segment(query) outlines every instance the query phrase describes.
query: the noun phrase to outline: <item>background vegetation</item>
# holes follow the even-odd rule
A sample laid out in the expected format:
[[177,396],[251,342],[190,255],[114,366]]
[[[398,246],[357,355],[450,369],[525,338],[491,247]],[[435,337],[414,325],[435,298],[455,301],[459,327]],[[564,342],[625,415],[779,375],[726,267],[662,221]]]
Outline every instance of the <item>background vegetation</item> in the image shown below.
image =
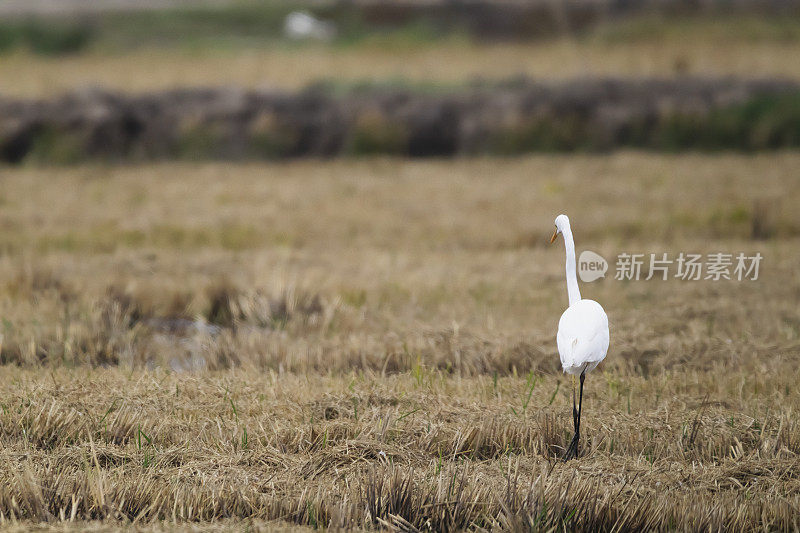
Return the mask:
[[[392,29],[367,25],[358,30],[345,23],[339,24],[339,37],[331,43],[287,40],[277,32],[286,9],[260,7],[258,12],[218,10],[136,12],[85,15],[83,19],[0,17],[0,22],[0,93],[6,96],[32,97],[60,95],[66,91],[95,86],[131,93],[198,86],[230,85],[242,88],[273,88],[298,89],[323,80],[332,83],[421,83],[431,86],[460,86],[473,79],[500,80],[520,75],[546,80],[593,76],[673,77],[681,75],[800,78],[800,20],[792,15],[717,14],[713,16],[643,15],[606,19],[579,32],[562,32],[533,38],[489,41],[460,31],[426,30],[416,23]],[[62,47],[67,54],[40,53]]]

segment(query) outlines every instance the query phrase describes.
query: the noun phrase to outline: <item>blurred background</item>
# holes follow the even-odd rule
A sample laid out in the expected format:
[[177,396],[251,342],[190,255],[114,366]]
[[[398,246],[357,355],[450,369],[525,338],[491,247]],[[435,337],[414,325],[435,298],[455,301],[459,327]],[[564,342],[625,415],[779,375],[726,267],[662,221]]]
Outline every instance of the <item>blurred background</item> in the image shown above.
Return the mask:
[[621,147],[667,150],[751,150],[792,147],[800,143],[800,106],[796,81],[800,72],[800,2],[792,0],[447,0],[322,0],[310,2],[244,1],[4,0],[0,2],[0,161],[14,164],[23,162],[72,163],[83,160],[132,161],[159,158],[208,159],[272,159],[289,157],[354,155],[449,156],[460,154],[514,155],[535,151],[605,151]]
[[[306,305],[315,317],[324,308],[345,320],[313,330],[341,359],[345,369],[362,349],[352,336],[364,336],[376,369],[383,368],[397,333],[426,345],[431,333],[464,329],[504,346],[528,343],[511,366],[479,350],[488,367],[552,369],[554,321],[564,306],[563,251],[544,247],[557,213],[570,214],[580,250],[595,250],[611,262],[608,278],[586,286],[585,295],[607,303],[621,349],[632,365],[657,354],[667,366],[699,347],[677,350],[673,344],[688,304],[696,313],[698,344],[708,335],[724,337],[749,331],[735,353],[779,339],[792,351],[800,330],[792,292],[800,227],[796,188],[800,121],[800,0],[448,0],[248,1],[0,0],[0,277],[7,279],[1,360],[7,362],[127,360],[145,362],[174,359],[173,349],[134,343],[120,354],[86,338],[109,305],[134,317],[100,327],[112,336],[158,320],[196,320],[228,329],[247,321],[273,343],[272,326],[286,322],[283,309]],[[758,283],[614,281],[615,256],[636,251],[648,254],[761,252],[765,259]],[[265,366],[291,367],[306,356],[252,344]],[[211,344],[192,356],[213,366],[236,366],[220,346]],[[768,305],[767,293],[774,297],[761,326],[747,325],[749,310]],[[310,334],[304,321],[286,342],[304,346]],[[239,300],[245,297],[266,305],[255,319]],[[434,351],[434,359],[458,369],[449,352]],[[641,312],[661,307],[642,327]],[[722,308],[732,316],[717,323]]]

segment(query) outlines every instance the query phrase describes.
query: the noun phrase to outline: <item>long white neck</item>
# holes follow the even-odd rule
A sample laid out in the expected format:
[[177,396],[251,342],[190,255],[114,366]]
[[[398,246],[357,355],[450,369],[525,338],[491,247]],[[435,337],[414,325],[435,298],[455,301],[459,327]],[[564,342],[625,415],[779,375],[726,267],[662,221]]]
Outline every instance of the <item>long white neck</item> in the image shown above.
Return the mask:
[[567,224],[562,230],[565,244],[566,254],[566,262],[565,266],[567,287],[568,292],[569,304],[571,306],[581,299],[576,273],[576,262],[574,241],[570,226]]

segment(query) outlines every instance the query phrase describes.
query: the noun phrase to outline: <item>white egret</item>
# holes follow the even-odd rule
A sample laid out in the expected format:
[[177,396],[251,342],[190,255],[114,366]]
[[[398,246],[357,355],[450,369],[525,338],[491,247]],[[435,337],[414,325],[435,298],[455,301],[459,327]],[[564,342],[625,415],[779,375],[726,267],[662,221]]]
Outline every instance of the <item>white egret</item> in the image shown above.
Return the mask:
[[[574,242],[569,220],[566,215],[562,214],[555,218],[555,231],[550,241],[554,242],[559,234],[563,234],[566,251],[566,277],[569,306],[560,317],[557,336],[557,345],[564,373],[572,375],[574,436],[564,456],[564,461],[577,457],[584,381],[586,373],[594,369],[606,356],[609,345],[609,329],[607,316],[602,306],[595,301],[581,298],[576,273],[576,260]],[[575,378],[577,374],[580,380],[580,398],[576,409],[576,390]]]

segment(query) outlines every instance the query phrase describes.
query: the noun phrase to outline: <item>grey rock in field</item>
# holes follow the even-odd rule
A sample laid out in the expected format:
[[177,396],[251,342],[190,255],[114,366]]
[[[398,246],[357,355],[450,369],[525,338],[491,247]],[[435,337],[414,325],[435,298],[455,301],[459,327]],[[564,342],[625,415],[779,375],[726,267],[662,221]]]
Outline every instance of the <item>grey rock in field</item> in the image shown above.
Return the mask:
[[145,325],[152,330],[160,333],[177,337],[188,337],[198,335],[204,335],[213,337],[219,334],[221,330],[220,326],[213,325],[201,320],[193,320],[181,318],[151,318],[144,321]]
[[150,350],[157,354],[161,354],[168,362],[170,368],[176,372],[186,372],[204,370],[207,365],[206,357],[214,338],[222,331],[219,327],[200,320],[193,320],[181,318],[150,318],[143,323],[154,333],[150,339]]

